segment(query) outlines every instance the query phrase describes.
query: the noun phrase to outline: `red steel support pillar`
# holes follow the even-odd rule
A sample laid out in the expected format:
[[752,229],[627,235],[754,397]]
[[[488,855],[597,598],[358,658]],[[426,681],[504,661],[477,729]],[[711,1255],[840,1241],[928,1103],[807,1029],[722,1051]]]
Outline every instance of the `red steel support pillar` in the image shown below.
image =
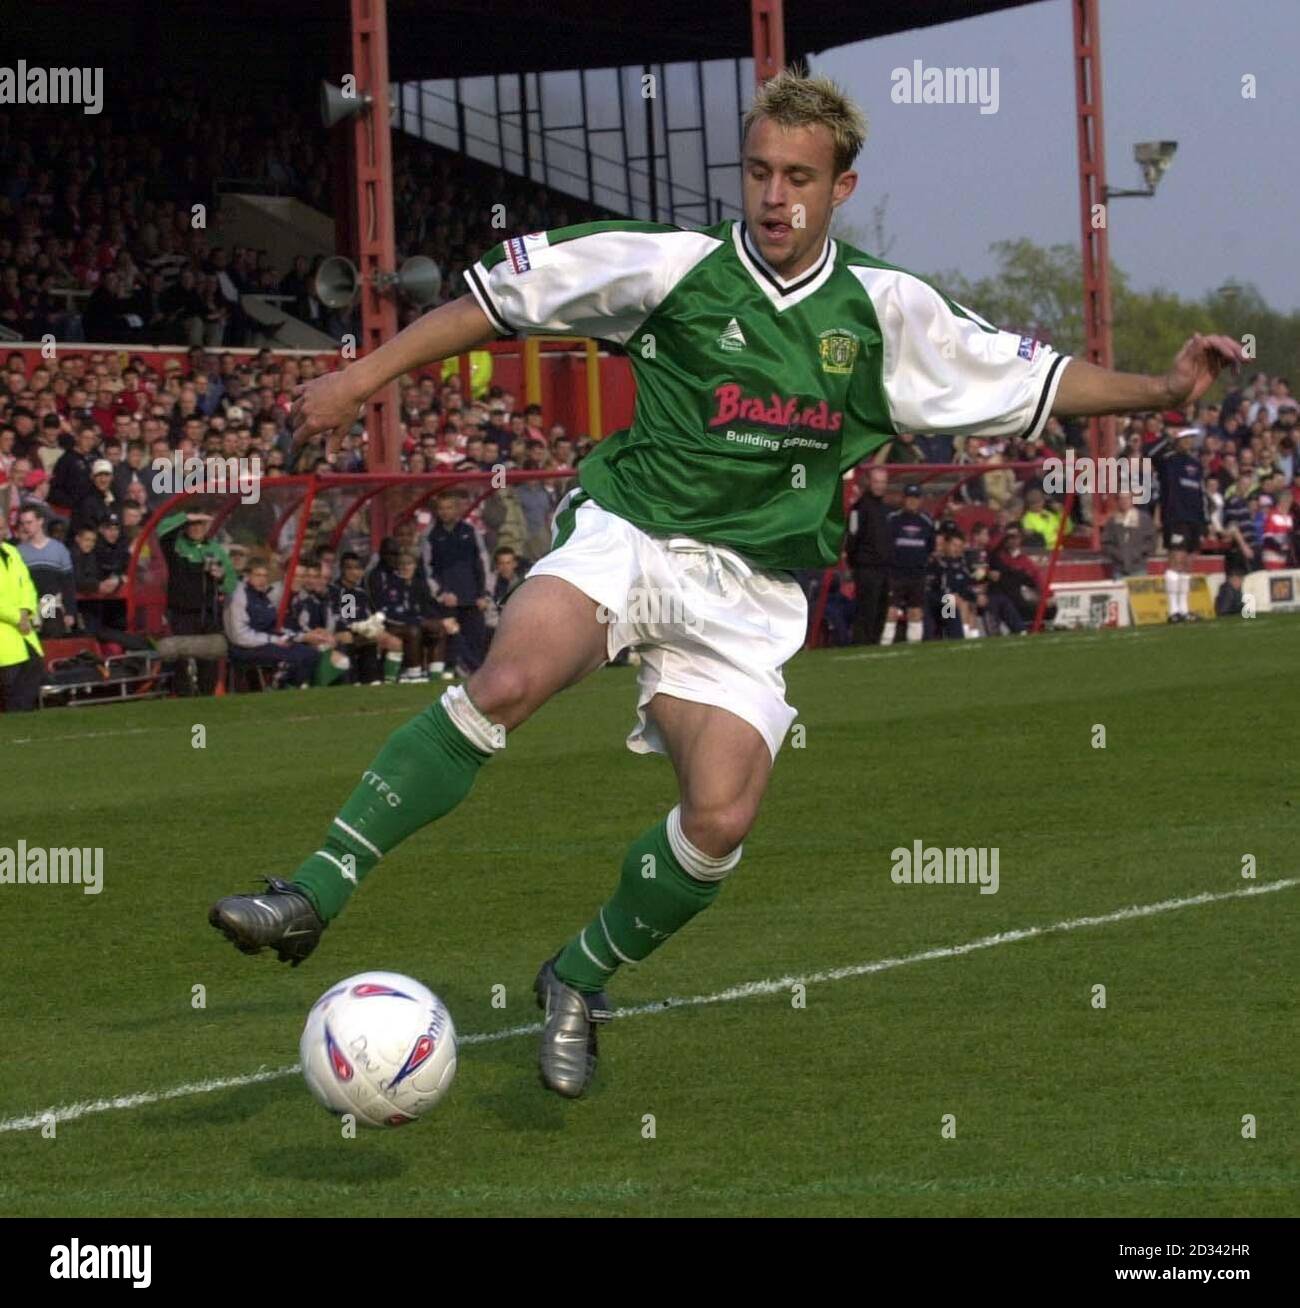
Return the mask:
[[778,73],[784,67],[785,55],[783,0],[751,0],[752,43],[756,84],[761,87],[763,83]]
[[[1082,242],[1082,263],[1086,360],[1100,366],[1113,369],[1104,129],[1098,0],[1072,0],[1073,15]],[[1089,421],[1089,444],[1092,457],[1113,456],[1115,449],[1115,419],[1110,416]],[[1094,496],[1091,548],[1100,548],[1102,498]]]
[[[387,0],[350,0],[352,70],[358,96],[373,96],[369,110],[352,118],[355,186],[353,200],[361,296],[361,339],[358,343],[358,355],[371,352],[397,333],[396,298],[381,292],[375,281],[376,273],[393,271],[396,264],[392,184],[387,19]],[[367,453],[367,469],[375,473],[400,471],[401,430],[397,383],[393,382],[368,401],[366,427],[371,442]]]

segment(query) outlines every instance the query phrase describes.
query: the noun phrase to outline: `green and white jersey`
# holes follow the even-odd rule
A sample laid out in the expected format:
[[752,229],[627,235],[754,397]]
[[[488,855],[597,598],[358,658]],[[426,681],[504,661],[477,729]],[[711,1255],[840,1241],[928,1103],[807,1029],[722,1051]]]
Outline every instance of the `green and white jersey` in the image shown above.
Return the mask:
[[831,239],[816,264],[795,280],[784,280],[758,255],[740,222],[727,221],[699,232],[641,222],[611,221],[578,225],[512,239],[495,247],[467,272],[468,282],[483,311],[502,334],[555,333],[594,337],[627,349],[638,390],[632,426],[601,441],[580,466],[580,484],[599,505],[655,535],[682,535],[732,548],[761,568],[794,569],[834,564],[844,529],[841,476],[899,432],[1002,435],[1038,434],[1046,423],[1066,358],[1040,343],[993,327],[916,276]]

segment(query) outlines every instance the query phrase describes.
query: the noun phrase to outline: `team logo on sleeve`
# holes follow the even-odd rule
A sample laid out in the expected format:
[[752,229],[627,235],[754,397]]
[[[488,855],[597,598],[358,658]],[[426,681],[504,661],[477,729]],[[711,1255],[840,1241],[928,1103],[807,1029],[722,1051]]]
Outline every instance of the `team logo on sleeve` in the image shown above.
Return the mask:
[[860,348],[859,338],[851,332],[844,329],[832,329],[819,334],[819,348],[822,370],[827,373],[845,375],[852,373]]
[[1033,338],[1021,336],[1017,353],[1020,358],[1032,362],[1043,348],[1042,343]]
[[503,245],[510,271],[515,274],[527,272],[538,266],[542,261],[541,257],[548,247],[548,238],[546,232],[538,232],[507,240]]

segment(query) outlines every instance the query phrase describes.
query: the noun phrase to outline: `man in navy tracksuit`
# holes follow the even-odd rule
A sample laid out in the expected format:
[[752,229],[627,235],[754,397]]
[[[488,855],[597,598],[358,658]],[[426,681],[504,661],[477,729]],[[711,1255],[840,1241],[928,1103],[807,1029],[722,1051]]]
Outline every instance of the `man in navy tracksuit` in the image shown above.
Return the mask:
[[460,630],[449,641],[448,662],[465,676],[478,669],[485,658],[487,639],[484,611],[489,605],[486,584],[485,550],[480,534],[463,519],[466,507],[463,495],[453,491],[439,495],[437,502],[437,521],[429,532],[430,573],[442,614],[456,618]]
[[268,569],[264,563],[254,562],[248,569],[242,582],[237,586],[225,608],[223,616],[231,662],[286,668],[286,684],[298,686],[310,685],[320,655],[313,645],[295,640],[294,636],[280,627],[277,606],[268,593]]
[[1189,556],[1196,553],[1206,524],[1204,485],[1200,461],[1192,452],[1193,429],[1181,429],[1171,437],[1165,436],[1151,447],[1149,454],[1156,464],[1160,481],[1163,537],[1168,554],[1165,583],[1168,605],[1168,621],[1176,623],[1197,620],[1189,611],[1188,598],[1190,583]]
[[[364,568],[360,558],[355,552],[347,551],[339,558],[340,580],[328,588],[328,602],[336,618],[336,630],[352,633],[352,624],[368,621],[376,610],[365,584]],[[388,632],[381,632],[364,638],[354,633],[348,645],[353,660],[352,680],[375,685],[383,679],[397,681],[402,665],[402,641]]]
[[935,543],[935,528],[932,518],[920,511],[921,491],[920,485],[910,484],[905,487],[903,507],[887,516],[887,527],[891,542],[890,565],[890,604],[881,642],[885,647],[893,643],[897,623],[906,613],[908,642],[920,642],[923,637],[923,607],[925,602],[927,569]]

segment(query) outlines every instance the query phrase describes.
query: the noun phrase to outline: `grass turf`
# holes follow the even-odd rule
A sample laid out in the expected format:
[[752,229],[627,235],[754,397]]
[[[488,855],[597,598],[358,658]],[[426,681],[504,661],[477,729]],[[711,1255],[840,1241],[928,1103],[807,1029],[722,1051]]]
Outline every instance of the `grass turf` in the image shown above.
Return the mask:
[[[606,1028],[597,1083],[583,1102],[559,1101],[537,1085],[531,1036],[465,1046],[450,1097],[418,1126],[346,1140],[294,1075],[60,1122],[55,1134],[0,1128],[0,1212],[11,1214],[1239,1215],[1295,1213],[1300,1171],[1295,1109],[1300,887],[1042,936],[808,987],[803,1009],[786,992],[635,1016]],[[103,845],[105,889],[0,885],[6,946],[0,953],[0,1123],[49,1108],[290,1065],[307,1007],[334,980],[373,967],[412,973],[444,996],[462,1033],[487,1033],[536,1020],[530,985],[536,966],[607,897],[626,843],[672,804],[669,766],[627,753],[634,672],[610,668],[556,699],[514,737],[463,807],[389,856],[301,969],[239,955],[205,924],[207,904],[265,872],[285,873],[311,848],[388,731],[429,702],[429,688],[339,689],[0,718],[0,750],[7,761],[0,845]],[[1300,617],[799,656],[788,672],[806,738],[783,752],[743,861],[714,908],[614,987],[615,1001],[630,1006],[958,945],[994,934],[1298,876],[1296,792],[1276,762],[1290,746],[1290,677]],[[1000,848],[1000,890],[893,884],[889,851],[914,842]],[[1242,855],[1258,860],[1256,881],[1241,878]],[[1242,1138],[1243,1115],[1257,1119],[1257,1139]]]

